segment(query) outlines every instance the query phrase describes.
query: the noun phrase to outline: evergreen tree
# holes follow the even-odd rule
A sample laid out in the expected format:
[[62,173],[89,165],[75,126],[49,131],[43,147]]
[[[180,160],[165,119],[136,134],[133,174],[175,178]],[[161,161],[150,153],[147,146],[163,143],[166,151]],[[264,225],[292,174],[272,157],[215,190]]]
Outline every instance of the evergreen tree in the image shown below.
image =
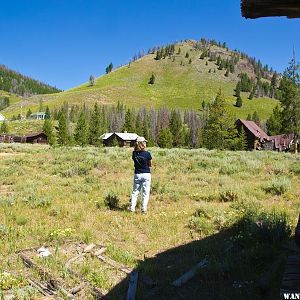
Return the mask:
[[191,64],[192,63],[192,59],[190,58],[188,63]]
[[49,119],[45,119],[44,122],[43,128],[43,132],[46,134],[47,138],[47,140],[50,146],[54,145],[56,142],[56,140],[53,127],[52,121]]
[[61,112],[59,117],[58,132],[58,144],[61,145],[68,145],[70,141],[68,133],[67,123],[65,113],[63,112]]
[[177,53],[177,55],[180,55],[181,52],[181,48],[179,46]]
[[300,131],[300,101],[299,66],[298,64],[295,64],[295,60],[293,58],[288,67],[284,73],[284,75],[280,83],[281,98],[280,99],[282,110],[282,128],[284,128],[286,132],[294,133],[299,135]]
[[165,128],[161,130],[159,134],[157,144],[158,142],[159,147],[164,148],[171,148],[172,146],[173,141],[172,140],[172,134],[169,128]]
[[251,114],[248,114],[246,120],[251,121],[252,119],[252,118]]
[[176,147],[181,146],[183,141],[182,128],[182,122],[181,118],[180,113],[174,110],[171,112],[171,116],[169,126],[170,130],[172,134],[173,146]]
[[111,62],[106,68],[106,74],[110,73],[113,69],[113,65]]
[[238,95],[235,106],[238,107],[242,107],[243,103],[243,101],[240,95],[239,97]]
[[243,127],[243,125],[238,133],[238,135],[236,139],[231,150],[233,150],[242,151],[247,149],[247,137]]
[[205,65],[208,66],[208,62],[206,61]]
[[155,76],[152,72],[152,74],[150,78],[148,83],[153,85],[155,82]]
[[51,117],[51,115],[49,107],[47,105],[45,113],[45,119],[50,119]]
[[241,97],[240,93],[241,91],[241,86],[240,82],[238,82],[235,89],[235,96],[237,97]]
[[258,111],[254,111],[253,115],[252,116],[252,121],[254,121],[259,127],[260,125],[260,118],[257,112]]
[[95,103],[93,111],[91,115],[89,129],[89,143],[96,146],[100,146],[101,144],[100,137],[103,132],[102,133],[101,122],[101,116],[99,107],[97,103]]
[[26,114],[26,119],[29,119],[32,113],[31,109],[29,108]]
[[94,86],[95,82],[95,76],[94,75],[90,75],[89,80],[89,82],[90,86]]
[[225,77],[228,77],[229,75],[229,68],[227,68],[225,75]]
[[9,129],[8,130],[8,125],[6,121],[2,121],[0,129],[0,133],[8,133]]
[[189,58],[189,54],[190,53],[186,52],[185,58]]
[[224,95],[220,89],[215,100],[212,104],[210,110],[209,115],[206,126],[204,128],[204,146],[209,149],[231,149],[233,143],[234,143],[237,136],[237,130],[236,130],[233,117],[230,114],[227,108]]
[[267,129],[268,134],[272,136],[273,135],[277,135],[281,133],[282,133],[282,116],[281,111],[279,105],[275,105],[277,106],[273,109],[272,115],[269,118],[266,123]]
[[88,123],[84,111],[81,111],[80,115],[79,116],[75,130],[74,138],[76,143],[82,146],[86,146],[88,144],[89,132]]
[[[143,124],[142,122],[140,113],[139,113],[136,118],[135,123],[135,133],[139,135],[140,136],[142,136],[143,132]],[[145,136],[144,137],[147,139]]]
[[123,131],[132,132],[133,130],[133,123],[132,118],[133,120],[132,115],[130,110],[129,108],[126,112],[125,117],[125,122],[123,127]]

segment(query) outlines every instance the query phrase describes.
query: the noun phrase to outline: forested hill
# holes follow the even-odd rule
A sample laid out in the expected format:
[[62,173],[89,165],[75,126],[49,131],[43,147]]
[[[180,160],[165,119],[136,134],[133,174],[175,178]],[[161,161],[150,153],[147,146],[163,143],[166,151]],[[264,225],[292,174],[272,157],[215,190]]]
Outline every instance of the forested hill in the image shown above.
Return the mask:
[[26,110],[37,111],[42,103],[52,109],[58,108],[65,103],[72,105],[84,105],[92,107],[95,103],[107,105],[122,103],[129,107],[163,108],[163,107],[187,110],[192,109],[198,110],[212,102],[220,88],[224,94],[228,109],[238,118],[245,118],[256,111],[263,120],[267,120],[271,114],[273,109],[277,104],[280,97],[280,85],[281,75],[277,73],[270,67],[240,51],[229,49],[226,44],[210,40],[202,39],[198,41],[187,40],[167,45],[155,47],[146,52],[134,55],[130,62],[120,67],[114,65],[113,56],[112,63],[108,62],[106,70],[98,70],[107,73],[97,78],[94,73],[87,75],[87,82],[64,92],[45,95],[35,95],[4,110],[3,114],[8,118],[18,114],[21,106]]
[[39,94],[48,94],[60,92],[61,90],[39,81],[23,75],[17,72],[10,69],[3,65],[0,65],[0,90],[1,90],[22,96],[29,96]]

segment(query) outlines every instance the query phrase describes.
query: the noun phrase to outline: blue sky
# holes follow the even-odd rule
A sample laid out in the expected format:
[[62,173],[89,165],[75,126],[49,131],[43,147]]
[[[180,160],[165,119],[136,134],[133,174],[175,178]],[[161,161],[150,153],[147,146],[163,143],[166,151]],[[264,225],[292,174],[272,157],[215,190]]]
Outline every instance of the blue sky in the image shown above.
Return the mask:
[[0,0],[0,63],[27,75],[63,89],[67,89],[85,82],[91,74],[98,76],[104,73],[105,67],[111,62],[116,66],[127,63],[134,54],[151,47],[185,39],[199,39],[203,37],[220,41],[226,41],[230,48],[244,51],[279,71],[283,71],[292,55],[293,46],[300,61],[300,19],[288,19],[284,17],[247,20],[240,16],[240,0],[122,0],[4,0]]

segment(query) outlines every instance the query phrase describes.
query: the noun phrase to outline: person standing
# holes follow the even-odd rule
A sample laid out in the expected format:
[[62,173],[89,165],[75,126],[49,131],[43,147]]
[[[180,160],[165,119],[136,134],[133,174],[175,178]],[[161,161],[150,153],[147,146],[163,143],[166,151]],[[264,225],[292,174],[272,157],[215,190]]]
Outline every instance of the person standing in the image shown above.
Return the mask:
[[152,158],[150,152],[146,151],[146,141],[144,137],[138,137],[135,143],[134,150],[132,154],[132,158],[134,162],[134,179],[133,190],[131,196],[131,200],[130,211],[135,212],[136,207],[139,193],[142,188],[142,213],[146,213],[148,205],[150,193],[151,178],[151,174],[150,170]]

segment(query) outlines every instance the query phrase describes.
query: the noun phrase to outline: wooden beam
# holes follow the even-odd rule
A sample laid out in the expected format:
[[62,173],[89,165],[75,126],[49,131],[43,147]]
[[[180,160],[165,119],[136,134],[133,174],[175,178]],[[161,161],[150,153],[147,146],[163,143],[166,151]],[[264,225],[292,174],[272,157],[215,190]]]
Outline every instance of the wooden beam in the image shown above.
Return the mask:
[[242,17],[249,18],[253,19],[263,17],[285,16],[289,18],[300,18],[300,1],[296,0],[241,0],[241,5]]
[[206,258],[205,258],[197,264],[195,266],[172,283],[172,285],[176,287],[180,287],[186,283],[188,281],[194,277],[197,273],[199,269],[204,268],[207,264],[208,262]]

